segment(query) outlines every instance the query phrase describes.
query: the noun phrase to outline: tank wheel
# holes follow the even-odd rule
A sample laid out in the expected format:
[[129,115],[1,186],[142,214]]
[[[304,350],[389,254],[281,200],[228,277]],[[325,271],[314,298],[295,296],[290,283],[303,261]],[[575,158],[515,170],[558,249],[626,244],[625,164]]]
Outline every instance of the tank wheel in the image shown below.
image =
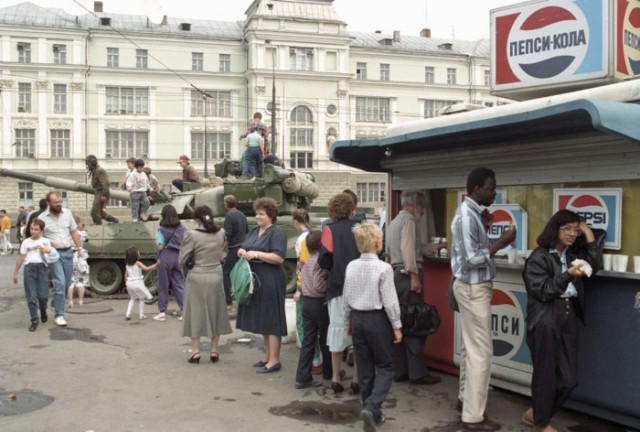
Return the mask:
[[92,290],[98,294],[103,295],[111,294],[117,291],[122,284],[123,278],[123,270],[120,264],[114,260],[98,260],[90,262],[90,286]]
[[[150,292],[151,294],[156,295],[157,293],[158,276],[158,272],[156,268],[150,272],[146,273],[144,276],[144,281],[145,285]],[[153,263],[144,263],[147,265],[151,265]]]
[[294,258],[293,260],[289,259],[285,259],[284,264],[285,277],[286,285],[286,293],[291,294],[295,292],[296,288],[296,278],[297,262]]

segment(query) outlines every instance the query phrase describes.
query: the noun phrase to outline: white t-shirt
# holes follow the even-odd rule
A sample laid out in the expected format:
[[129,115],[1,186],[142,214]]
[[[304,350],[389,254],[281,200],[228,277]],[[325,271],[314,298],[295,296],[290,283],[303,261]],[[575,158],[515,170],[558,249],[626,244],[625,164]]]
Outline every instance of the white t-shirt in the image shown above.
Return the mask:
[[42,256],[37,247],[51,247],[49,240],[42,237],[38,240],[34,240],[31,236],[23,241],[20,247],[20,254],[25,254],[25,264],[34,263],[42,263],[43,261]]
[[134,266],[126,265],[127,277],[127,282],[132,281],[139,280],[143,280],[143,275],[142,271],[137,265],[137,264],[132,265]]

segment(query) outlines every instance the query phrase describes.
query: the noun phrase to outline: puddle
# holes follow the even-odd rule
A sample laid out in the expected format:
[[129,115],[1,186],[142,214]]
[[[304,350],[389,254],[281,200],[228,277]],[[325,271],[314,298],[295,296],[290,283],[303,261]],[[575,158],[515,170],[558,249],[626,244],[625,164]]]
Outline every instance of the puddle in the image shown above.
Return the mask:
[[10,300],[6,298],[0,298],[0,312],[3,312],[9,309],[10,304]]
[[313,401],[295,401],[285,406],[269,408],[269,412],[274,415],[283,416],[312,423],[333,424],[351,424],[360,421],[359,414],[362,408],[359,398],[355,398],[342,402],[329,404]]
[[43,408],[51,404],[54,400],[54,398],[35,391],[25,390],[13,392],[7,391],[0,392],[0,417],[5,416],[9,416],[23,414],[35,411]]
[[50,328],[50,340],[63,341],[76,340],[85,342],[106,343],[105,341],[106,337],[101,335],[93,335],[92,330],[85,328],[62,327]]

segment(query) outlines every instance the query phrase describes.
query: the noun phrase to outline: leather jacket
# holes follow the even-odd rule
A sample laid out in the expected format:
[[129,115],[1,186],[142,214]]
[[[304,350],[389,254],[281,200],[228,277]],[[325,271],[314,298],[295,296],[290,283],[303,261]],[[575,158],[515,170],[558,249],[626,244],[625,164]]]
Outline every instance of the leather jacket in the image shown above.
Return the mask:
[[[546,247],[537,247],[526,261],[523,273],[523,277],[528,296],[527,313],[527,329],[531,332],[540,321],[553,322],[554,302],[564,294],[571,281],[579,294],[571,299],[571,303],[577,315],[584,324],[584,291],[582,279],[573,277],[566,271],[562,271],[560,256],[556,251],[552,252]],[[586,260],[593,267],[593,275],[602,268],[602,250],[605,232],[601,230],[594,229],[595,241],[589,243],[583,242],[577,242],[568,249],[566,253],[568,265],[577,258]]]

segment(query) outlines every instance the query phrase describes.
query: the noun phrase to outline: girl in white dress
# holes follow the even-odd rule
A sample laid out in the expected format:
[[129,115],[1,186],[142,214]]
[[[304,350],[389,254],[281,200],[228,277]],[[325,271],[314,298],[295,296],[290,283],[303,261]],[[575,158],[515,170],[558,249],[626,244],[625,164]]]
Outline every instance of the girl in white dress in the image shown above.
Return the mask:
[[126,265],[125,277],[126,279],[126,289],[130,296],[127,311],[125,316],[126,320],[130,320],[131,313],[135,301],[139,300],[139,319],[147,319],[146,315],[144,315],[144,299],[151,301],[153,297],[147,288],[144,283],[143,271],[147,272],[152,271],[158,266],[159,261],[148,267],[140,261],[140,255],[137,247],[129,247],[126,251],[125,259]]

